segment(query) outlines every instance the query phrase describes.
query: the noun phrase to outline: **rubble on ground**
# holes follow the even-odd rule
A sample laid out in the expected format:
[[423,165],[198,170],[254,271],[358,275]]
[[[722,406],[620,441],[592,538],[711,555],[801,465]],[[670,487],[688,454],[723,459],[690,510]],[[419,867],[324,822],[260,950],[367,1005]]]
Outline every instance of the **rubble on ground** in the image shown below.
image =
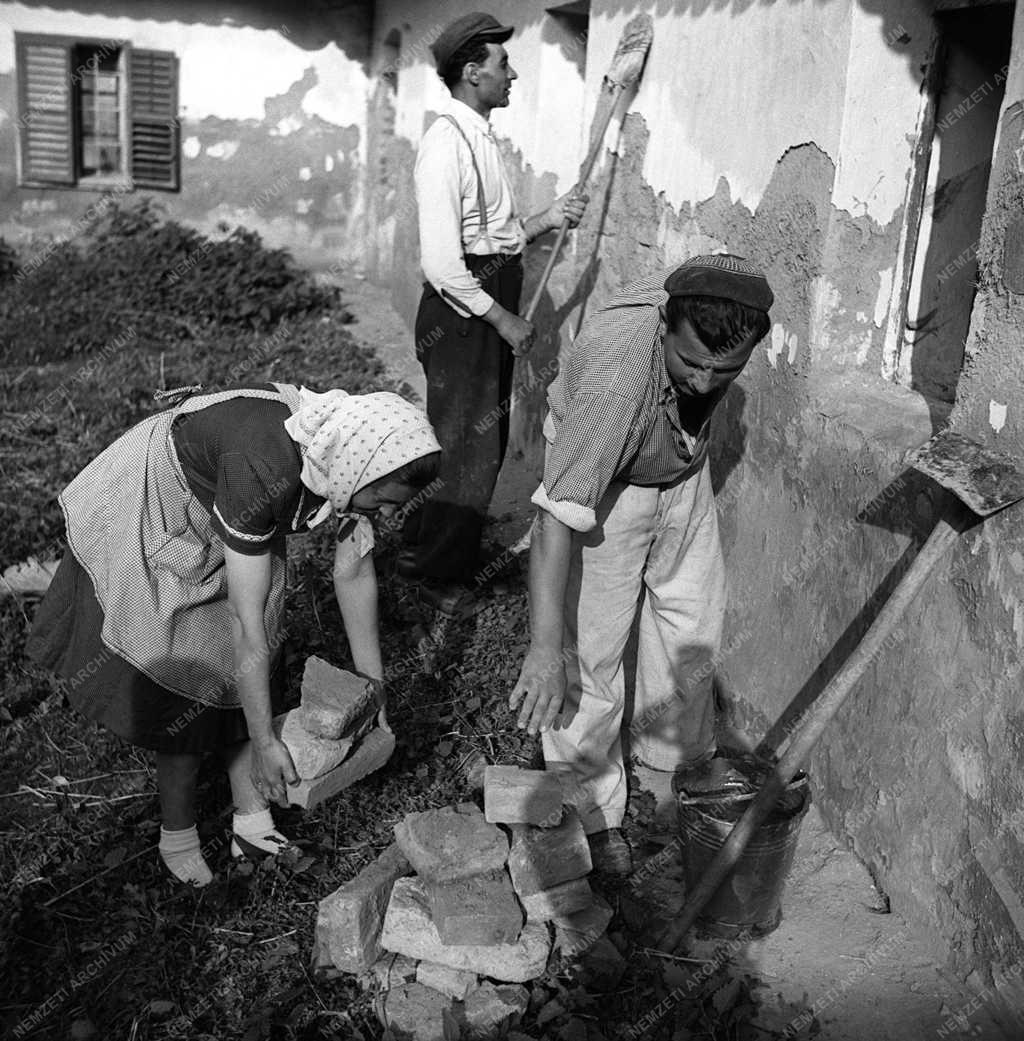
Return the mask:
[[472,802],[408,814],[395,825],[395,842],[359,874],[320,902],[315,944],[320,969],[329,961],[335,970],[359,974],[362,983],[378,991],[378,1017],[398,1040],[426,1041],[493,1037],[515,1025],[528,1009],[531,983],[549,972],[553,957],[565,960],[592,956],[606,985],[616,984],[626,963],[603,935],[613,914],[608,904],[591,890],[588,879],[592,867],[587,841],[574,807],[563,804],[553,774],[513,767],[486,767],[482,811]]

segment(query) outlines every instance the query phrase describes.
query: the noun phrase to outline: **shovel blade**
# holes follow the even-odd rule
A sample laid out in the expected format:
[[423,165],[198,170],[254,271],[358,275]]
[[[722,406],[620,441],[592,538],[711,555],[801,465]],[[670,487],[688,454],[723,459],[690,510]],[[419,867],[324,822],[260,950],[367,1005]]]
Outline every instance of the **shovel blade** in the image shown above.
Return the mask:
[[988,516],[1024,498],[1024,474],[1012,458],[985,447],[961,434],[944,430],[910,454],[907,461],[909,465],[922,472],[953,493],[975,513],[982,517]]

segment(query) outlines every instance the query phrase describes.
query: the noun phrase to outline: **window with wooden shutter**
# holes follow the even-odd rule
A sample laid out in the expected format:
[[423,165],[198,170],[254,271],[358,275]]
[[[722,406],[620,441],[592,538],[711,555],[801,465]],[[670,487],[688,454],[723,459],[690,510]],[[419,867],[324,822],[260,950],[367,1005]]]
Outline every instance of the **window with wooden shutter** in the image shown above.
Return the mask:
[[134,186],[177,190],[179,186],[179,127],[177,117],[177,57],[171,52],[133,49],[129,53],[129,80],[130,170]]
[[180,185],[180,151],[177,106],[178,61],[174,53],[133,48],[127,42],[91,40],[17,33],[15,37],[18,93],[19,168],[18,184],[24,187],[73,187],[106,190],[112,187],[178,190]]
[[18,94],[19,168],[19,183],[26,186],[71,185],[75,183],[76,173],[71,74],[71,49],[65,42],[15,33]]

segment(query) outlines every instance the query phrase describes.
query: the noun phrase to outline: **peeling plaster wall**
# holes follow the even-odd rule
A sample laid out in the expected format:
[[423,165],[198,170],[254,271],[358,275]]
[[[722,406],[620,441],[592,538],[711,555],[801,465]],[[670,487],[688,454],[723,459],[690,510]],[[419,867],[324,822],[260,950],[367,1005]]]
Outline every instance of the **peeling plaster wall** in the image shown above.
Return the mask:
[[[741,723],[778,745],[852,650],[930,530],[946,499],[926,479],[904,471],[902,457],[948,419],[949,407],[882,378],[920,98],[921,70],[935,38],[930,5],[922,0],[823,0],[814,4],[767,0],[660,0],[654,5],[655,39],[643,81],[620,131],[610,132],[586,219],[559,264],[538,316],[542,339],[519,376],[513,446],[539,466],[543,387],[583,316],[625,281],[696,252],[730,249],[764,264],[776,293],[772,330],[717,414],[713,470],[731,586],[730,614],[721,677]],[[1024,723],[1019,660],[1024,631],[1024,554],[1019,521],[1007,514],[968,534],[935,574],[826,734],[810,764],[819,800],[833,827],[869,865],[895,905],[947,949],[950,966],[979,990],[992,987],[1010,1020],[1024,1005],[1012,968],[1024,953],[1021,797]],[[981,239],[983,276],[953,418],[965,430],[1022,453],[1024,370],[1020,360],[1024,282],[1024,68],[1024,41],[1018,40],[989,193],[989,223]],[[492,116],[525,209],[535,209],[572,184],[576,166],[548,143],[565,137],[589,126],[601,80],[634,5],[618,0],[592,3],[582,112],[530,90],[545,74],[544,14],[535,3],[517,4],[509,53],[520,74],[509,108]],[[378,3],[375,44],[394,27],[412,47],[399,76],[391,150],[392,255],[376,262],[411,320],[420,282],[410,170],[422,128],[446,96],[424,56],[431,23],[408,1]],[[545,257],[541,242],[527,255],[527,297]]]
[[[151,192],[170,215],[215,234],[218,222],[242,224],[261,233],[269,245],[289,248],[301,262],[323,266],[361,251],[352,226],[362,220],[361,171],[364,167],[367,75],[364,66],[331,39],[310,40],[304,14],[282,7],[278,17],[246,20],[244,7],[226,3],[194,5],[177,20],[123,16],[133,5],[107,4],[107,14],[62,11],[0,2],[0,235],[24,244],[34,236],[66,233],[98,197],[95,191],[18,188],[15,181],[16,85],[14,70],[14,32],[49,33],[105,39],[127,39],[136,46],[172,50],[179,58],[179,105],[182,149],[180,193]],[[366,29],[354,15],[348,23],[334,26],[350,51]]]

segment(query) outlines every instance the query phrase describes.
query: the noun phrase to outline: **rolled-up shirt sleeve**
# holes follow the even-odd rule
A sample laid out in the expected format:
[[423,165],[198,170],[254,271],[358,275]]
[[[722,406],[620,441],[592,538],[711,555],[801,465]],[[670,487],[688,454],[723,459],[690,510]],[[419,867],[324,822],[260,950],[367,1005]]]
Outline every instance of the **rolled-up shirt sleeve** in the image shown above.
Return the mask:
[[468,147],[458,139],[458,132],[443,119],[439,119],[423,137],[414,170],[421,250],[421,265],[425,277],[446,302],[461,314],[480,316],[486,313],[494,303],[493,297],[486,293],[466,266],[463,257],[462,176],[458,150]]
[[564,413],[559,419],[549,418],[545,425],[547,440],[543,482],[531,498],[532,502],[574,530],[584,532],[595,528],[597,506],[617,474],[621,472],[636,453],[641,440],[640,403],[634,398],[609,391],[578,393],[567,403]]

